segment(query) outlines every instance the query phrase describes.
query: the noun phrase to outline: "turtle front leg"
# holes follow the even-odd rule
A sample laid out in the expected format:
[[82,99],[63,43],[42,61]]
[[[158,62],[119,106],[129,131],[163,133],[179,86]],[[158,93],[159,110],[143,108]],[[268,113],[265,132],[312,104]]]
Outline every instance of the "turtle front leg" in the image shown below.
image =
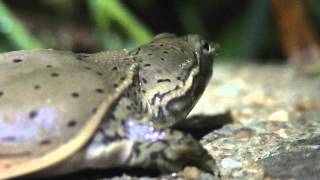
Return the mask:
[[[142,168],[159,170],[162,172],[175,172],[189,165],[198,167],[200,169],[211,173],[215,167],[215,161],[201,145],[199,142],[190,135],[177,130],[167,129],[157,129],[151,121],[147,121],[145,117],[140,118],[136,117],[134,118],[129,118],[120,122],[110,121],[105,125],[106,129],[105,130],[101,129],[95,136],[90,144],[84,151],[86,162],[86,168],[102,168],[121,167]],[[112,123],[120,123],[121,125]]]
[[233,121],[232,117],[230,113],[223,113],[225,114],[209,115],[193,115],[189,117],[184,120],[178,122],[177,124],[173,125],[173,128],[176,129],[192,134],[193,137],[197,139],[201,139],[202,137],[216,129],[218,129],[222,127],[227,124],[231,123]]
[[215,162],[205,149],[201,146],[199,142],[190,135],[177,130],[173,130],[169,129],[161,130],[156,129],[151,125],[136,123],[136,121],[126,121],[126,132],[127,140],[134,142],[130,154],[130,155],[124,164],[131,167],[137,167],[157,169],[163,172],[172,172],[177,171],[188,165],[195,166],[207,172],[212,172],[215,167]]

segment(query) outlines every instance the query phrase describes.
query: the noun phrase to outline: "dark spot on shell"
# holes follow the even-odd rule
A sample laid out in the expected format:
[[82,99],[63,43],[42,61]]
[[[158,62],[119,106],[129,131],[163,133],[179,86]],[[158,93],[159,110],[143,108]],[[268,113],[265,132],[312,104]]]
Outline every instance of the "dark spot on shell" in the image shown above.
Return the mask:
[[185,53],[185,52],[182,48],[178,49],[181,51],[179,52]]
[[121,82],[122,81],[125,80],[125,77],[120,77]]
[[60,75],[57,73],[51,73],[51,76],[54,77],[58,77]]
[[85,67],[86,70],[91,70],[91,68],[89,67]]
[[35,110],[32,110],[29,114],[29,118],[32,119],[34,119],[38,114],[39,113]]
[[67,125],[69,128],[74,127],[78,124],[77,123],[75,120],[70,120],[67,124]]
[[161,59],[160,57],[161,61],[164,61],[165,59],[161,57]]
[[4,136],[6,137],[2,137],[1,140],[7,142],[12,142],[16,141],[16,137],[14,136]]
[[148,53],[148,56],[152,56],[152,53]]
[[0,97],[4,95],[4,94],[1,90],[0,93]]
[[95,91],[98,93],[104,93],[104,90],[100,88],[97,88]]
[[157,81],[158,83],[167,82],[171,82],[171,80],[169,79],[158,79]]
[[118,70],[118,66],[117,68],[116,66],[112,68],[113,71],[117,71]]
[[171,46],[170,48],[174,50],[175,50],[175,47]]
[[176,79],[180,81],[181,81],[181,77],[179,75]]
[[97,112],[97,108],[96,107],[92,109],[92,114],[95,114]]
[[81,95],[78,94],[80,93],[74,92],[71,94],[72,97],[77,98]]
[[168,51],[163,51],[164,54],[168,54]]
[[150,64],[144,64],[144,67],[148,67],[152,65]]
[[146,93],[146,91],[144,90],[140,91],[143,93]]
[[22,59],[13,59],[13,61],[12,59],[13,63],[18,63],[22,62]]
[[54,66],[50,65],[46,65],[47,68],[52,68]]
[[40,89],[40,86],[39,85],[35,85],[32,87],[36,90]]
[[45,140],[41,140],[39,144],[42,145],[48,145],[52,142],[48,139],[43,139]]
[[161,44],[159,45],[162,47],[165,45]]
[[114,88],[117,88],[118,86],[117,82],[116,84],[115,82],[113,85]]
[[147,84],[147,80],[144,78],[142,78],[143,83]]
[[100,76],[104,74],[100,72],[96,72],[96,74]]

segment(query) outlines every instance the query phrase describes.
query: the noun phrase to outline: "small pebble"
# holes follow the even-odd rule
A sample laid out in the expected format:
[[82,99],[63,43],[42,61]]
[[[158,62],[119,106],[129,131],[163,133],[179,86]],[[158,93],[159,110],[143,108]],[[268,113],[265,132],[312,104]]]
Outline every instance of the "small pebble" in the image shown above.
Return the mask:
[[229,168],[233,169],[240,168],[242,167],[242,163],[239,161],[229,158],[224,158],[223,160],[222,158],[221,165],[221,166],[225,168]]
[[287,111],[283,110],[278,110],[280,111],[277,111],[271,114],[268,118],[268,120],[272,121],[287,122],[289,120],[289,116]]
[[284,129],[278,129],[280,130],[273,132],[277,134],[281,137],[287,139],[285,138],[289,138],[287,131]]
[[242,103],[246,105],[250,105],[261,106],[266,105],[268,103],[268,99],[263,91],[255,91],[257,92],[252,92],[247,95],[242,99]]
[[296,105],[296,107],[298,110],[305,111],[319,108],[320,106],[320,100],[302,100],[304,101],[299,101]]

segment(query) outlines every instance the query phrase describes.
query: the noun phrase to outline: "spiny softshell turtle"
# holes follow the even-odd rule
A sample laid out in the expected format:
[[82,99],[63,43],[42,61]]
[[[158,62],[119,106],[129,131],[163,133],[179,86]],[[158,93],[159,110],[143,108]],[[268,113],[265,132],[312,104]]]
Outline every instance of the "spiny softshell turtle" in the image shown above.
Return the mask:
[[88,168],[131,167],[156,168],[162,171],[176,171],[188,164],[198,166],[205,169],[213,168],[214,161],[201,146],[198,142],[189,135],[180,131],[169,129],[174,125],[186,119],[187,115],[202,94],[212,73],[212,67],[213,57],[216,52],[216,47],[195,35],[178,37],[172,34],[165,33],[156,36],[151,42],[130,51],[123,50],[102,52],[93,54],[77,54],[67,51],[45,50],[32,50],[18,51],[0,54],[0,179],[4,179],[27,175],[51,175],[64,174]]

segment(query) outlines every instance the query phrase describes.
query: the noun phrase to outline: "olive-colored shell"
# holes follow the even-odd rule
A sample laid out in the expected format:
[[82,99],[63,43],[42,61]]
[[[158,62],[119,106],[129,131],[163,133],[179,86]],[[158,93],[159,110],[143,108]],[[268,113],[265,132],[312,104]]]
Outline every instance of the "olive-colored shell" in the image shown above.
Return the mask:
[[104,116],[108,113],[111,105],[132,82],[135,71],[134,63],[126,66],[123,61],[128,61],[127,55],[125,51],[110,52],[94,54],[89,56],[85,54],[75,54],[71,52],[48,50],[33,50],[31,51],[19,51],[0,54],[0,165],[0,179],[6,179],[30,173],[53,165],[64,160],[75,153],[92,137]]

